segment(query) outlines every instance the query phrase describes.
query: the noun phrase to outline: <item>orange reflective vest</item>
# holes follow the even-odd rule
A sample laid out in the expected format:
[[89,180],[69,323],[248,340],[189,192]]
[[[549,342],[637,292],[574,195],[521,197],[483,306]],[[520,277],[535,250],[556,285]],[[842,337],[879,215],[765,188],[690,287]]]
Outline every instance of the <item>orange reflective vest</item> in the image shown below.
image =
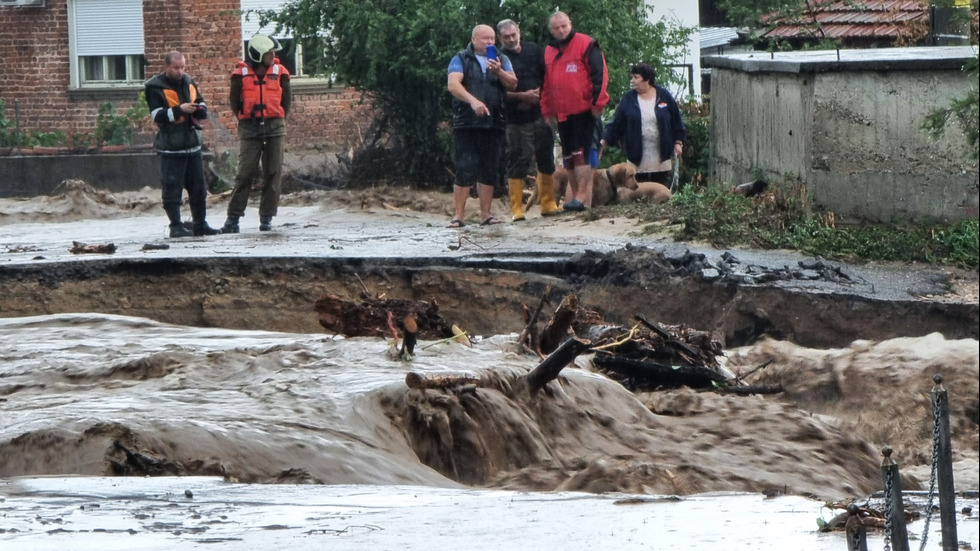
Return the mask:
[[244,120],[253,118],[258,119],[285,118],[285,112],[282,106],[282,88],[280,80],[283,76],[289,78],[289,72],[276,58],[272,66],[268,68],[265,74],[261,76],[255,73],[254,69],[243,61],[239,61],[238,65],[232,75],[242,76],[242,92],[243,108],[237,115],[240,120]]
[[[182,103],[177,90],[169,88],[163,88],[162,90],[167,103],[167,107],[171,109],[178,106]],[[199,95],[195,84],[191,83],[189,86],[189,103],[198,103]],[[186,115],[182,114],[173,122],[176,124],[180,124],[186,121],[187,119]]]

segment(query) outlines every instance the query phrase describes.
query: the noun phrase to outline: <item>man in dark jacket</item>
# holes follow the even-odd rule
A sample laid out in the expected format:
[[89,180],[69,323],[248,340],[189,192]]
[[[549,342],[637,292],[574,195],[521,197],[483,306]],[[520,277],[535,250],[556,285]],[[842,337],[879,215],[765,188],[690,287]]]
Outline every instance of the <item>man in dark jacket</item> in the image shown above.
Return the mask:
[[454,217],[448,227],[458,228],[464,225],[465,202],[473,185],[477,185],[481,225],[497,224],[502,222],[491,214],[494,185],[499,181],[506,123],[505,104],[505,92],[516,88],[517,78],[507,57],[495,55],[495,33],[492,27],[478,24],[473,30],[470,44],[454,56],[448,67],[448,90],[453,96],[453,128],[456,166],[456,179],[454,185]]
[[540,93],[545,71],[543,51],[535,42],[522,41],[519,27],[513,20],[505,19],[496,25],[504,51],[510,59],[518,81],[516,90],[507,92],[507,120],[506,141],[507,173],[511,210],[514,221],[524,220],[523,201],[523,183],[533,155],[537,168],[536,186],[543,216],[554,215],[558,210],[555,199],[553,174],[555,170],[553,129],[542,118],[540,106]]
[[[203,97],[194,81],[185,72],[185,60],[181,52],[173,51],[165,55],[166,71],[145,82],[145,95],[151,118],[159,128],[153,145],[160,156],[162,177],[161,181],[163,207],[170,221],[169,234],[171,238],[191,236],[215,235],[221,232],[208,226],[206,219],[206,199],[207,191],[204,176],[202,149],[203,141],[199,121],[207,118],[207,108]],[[183,226],[180,212],[183,189],[187,189],[194,229],[190,231]]]

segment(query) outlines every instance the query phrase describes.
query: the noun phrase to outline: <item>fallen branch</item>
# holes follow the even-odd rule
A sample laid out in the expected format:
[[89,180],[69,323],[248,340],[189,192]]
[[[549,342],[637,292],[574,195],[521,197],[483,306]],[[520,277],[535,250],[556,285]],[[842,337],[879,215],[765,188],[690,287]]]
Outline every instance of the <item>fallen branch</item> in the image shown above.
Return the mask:
[[558,348],[558,347],[565,339],[577,313],[578,304],[577,297],[571,294],[563,298],[561,303],[549,322],[542,331],[539,341],[539,348],[542,353],[549,354]]
[[448,372],[436,373],[424,373],[413,371],[406,374],[405,381],[407,386],[412,389],[444,389],[469,385],[484,386],[481,378],[471,373]]
[[360,284],[363,291],[363,298],[368,299],[372,298],[371,294],[366,286],[363,281],[356,272],[354,274]]
[[597,353],[593,361],[596,366],[619,375],[621,384],[634,391],[638,386],[651,389],[660,388],[677,388],[683,386],[699,389],[710,389],[718,385],[731,383],[722,374],[704,366],[677,366],[662,364],[650,361],[631,359],[607,353]]
[[526,377],[530,393],[533,395],[549,382],[557,377],[562,369],[580,354],[588,349],[591,342],[574,338],[570,338],[563,343],[547,357],[528,373]]
[[628,342],[634,338],[639,327],[634,326],[627,335],[623,338],[617,341],[598,346],[592,348],[597,351],[620,346]]
[[542,309],[547,300],[547,298],[551,292],[551,286],[547,285],[545,290],[541,297],[537,306],[531,315],[528,317],[526,325],[519,336],[518,343],[522,345],[527,345],[533,348],[533,328],[536,323]]
[[784,392],[782,385],[755,385],[735,386],[729,385],[703,390],[710,391],[722,394],[748,395],[765,394],[778,394]]
[[743,374],[739,374],[736,378],[736,381],[740,381],[743,380],[754,373],[769,366],[774,360],[767,360],[767,361]]
[[451,337],[447,337],[433,342],[429,344],[422,347],[421,349],[424,350],[436,345],[441,344],[452,341],[459,342],[459,337],[467,337],[467,332],[460,332]]
[[690,356],[689,360],[693,361],[701,355],[689,347],[685,343],[681,342],[658,326],[649,322],[640,315],[635,315],[634,318],[645,326],[653,331],[665,340],[666,342],[679,348]]
[[68,251],[74,254],[111,254],[116,251],[116,247],[113,243],[101,244],[89,244],[73,241],[73,245]]

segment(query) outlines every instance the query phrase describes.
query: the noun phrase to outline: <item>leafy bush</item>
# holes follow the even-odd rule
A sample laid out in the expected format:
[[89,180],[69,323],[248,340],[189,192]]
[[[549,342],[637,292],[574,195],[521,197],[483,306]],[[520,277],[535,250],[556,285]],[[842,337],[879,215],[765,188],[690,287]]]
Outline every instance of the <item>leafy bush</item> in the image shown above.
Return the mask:
[[63,145],[65,141],[65,133],[60,131],[52,132],[45,132],[31,131],[27,133],[19,129],[16,121],[7,119],[5,112],[5,106],[4,101],[0,98],[0,147],[18,147],[29,148],[37,146],[53,147],[54,146]]
[[107,102],[102,104],[99,109],[95,132],[95,139],[98,145],[133,145],[135,133],[138,127],[149,115],[144,92],[140,92],[137,102],[121,115],[117,115],[115,107],[112,103]]
[[813,212],[809,204],[804,186],[794,183],[772,185],[763,195],[750,198],[732,193],[730,189],[721,185],[685,186],[665,205],[630,205],[616,208],[618,212],[637,217],[646,222],[667,222],[679,225],[675,235],[678,239],[706,241],[720,247],[746,245],[764,248],[789,248],[829,258],[936,263],[975,269],[980,265],[980,221],[968,220],[956,223],[906,224],[865,224],[843,227],[836,224],[832,213]]

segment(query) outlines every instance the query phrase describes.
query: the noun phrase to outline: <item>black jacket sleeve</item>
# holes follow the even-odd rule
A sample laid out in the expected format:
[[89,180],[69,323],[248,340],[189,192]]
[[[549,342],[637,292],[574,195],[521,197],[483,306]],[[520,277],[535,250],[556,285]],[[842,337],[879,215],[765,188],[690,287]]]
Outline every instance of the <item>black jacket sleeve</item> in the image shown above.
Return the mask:
[[590,78],[593,89],[592,102],[594,106],[598,100],[602,89],[603,77],[605,70],[605,63],[603,53],[597,41],[593,40],[586,52],[588,62],[590,69]]

